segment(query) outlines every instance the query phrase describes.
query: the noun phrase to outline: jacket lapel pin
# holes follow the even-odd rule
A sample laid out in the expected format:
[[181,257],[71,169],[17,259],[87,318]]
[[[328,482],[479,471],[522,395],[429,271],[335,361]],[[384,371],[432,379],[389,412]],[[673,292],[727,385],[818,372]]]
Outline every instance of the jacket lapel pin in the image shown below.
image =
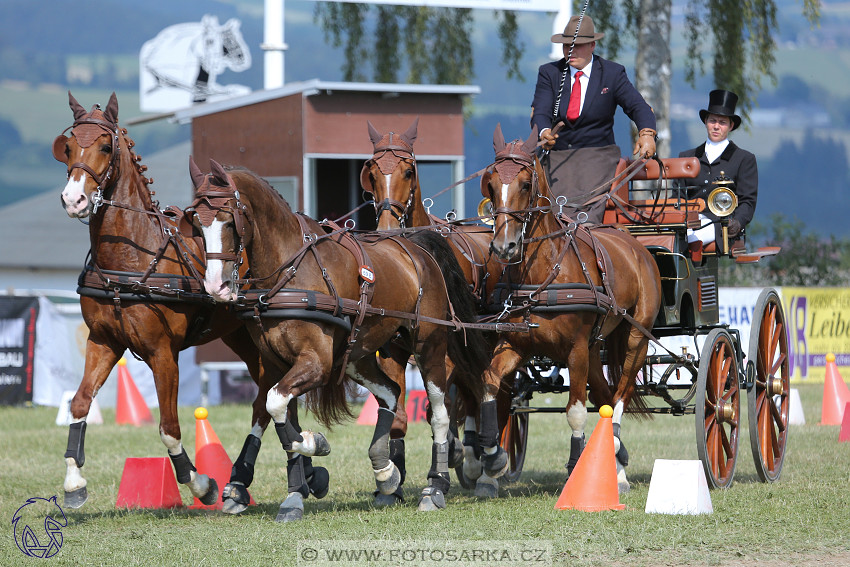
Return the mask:
[[601,92],[600,94],[607,94],[609,91],[610,90],[606,87],[604,87]]

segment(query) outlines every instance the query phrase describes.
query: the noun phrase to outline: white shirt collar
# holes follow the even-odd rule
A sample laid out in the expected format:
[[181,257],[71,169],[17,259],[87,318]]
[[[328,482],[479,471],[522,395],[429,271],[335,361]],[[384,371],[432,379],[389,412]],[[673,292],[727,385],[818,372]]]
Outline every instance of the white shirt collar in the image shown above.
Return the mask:
[[728,138],[720,142],[714,142],[710,140],[706,140],[705,147],[705,154],[709,163],[713,163],[717,159],[718,159],[728,146],[729,142]]
[[592,64],[593,66],[594,55],[591,55],[591,58],[589,62],[585,67],[581,69],[577,69],[570,67],[571,78],[575,78],[576,72],[580,71],[583,73],[583,77],[589,78],[591,72]]

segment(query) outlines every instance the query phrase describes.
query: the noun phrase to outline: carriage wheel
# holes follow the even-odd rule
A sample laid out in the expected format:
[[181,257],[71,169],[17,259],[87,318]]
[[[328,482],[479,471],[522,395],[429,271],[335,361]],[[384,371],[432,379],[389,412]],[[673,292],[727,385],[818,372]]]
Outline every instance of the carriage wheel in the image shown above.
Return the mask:
[[699,457],[703,464],[709,486],[715,488],[727,488],[731,483],[734,475],[738,451],[738,440],[740,413],[740,398],[737,357],[731,335],[724,329],[715,329],[710,332],[702,349],[698,371],[695,413],[697,448]]
[[787,331],[784,313],[780,299],[776,291],[769,288],[762,291],[756,303],[749,342],[748,363],[754,365],[754,383],[747,393],[749,429],[752,450],[757,472],[763,482],[772,482],[778,480],[782,470],[788,434],[790,395],[790,369],[788,351]]
[[[508,454],[510,466],[508,470],[503,476],[506,482],[513,482],[519,479],[522,471],[526,454],[528,437],[529,413],[512,413],[509,417],[508,421],[503,429],[501,436],[501,446]],[[525,400],[523,405],[527,406],[529,401]]]

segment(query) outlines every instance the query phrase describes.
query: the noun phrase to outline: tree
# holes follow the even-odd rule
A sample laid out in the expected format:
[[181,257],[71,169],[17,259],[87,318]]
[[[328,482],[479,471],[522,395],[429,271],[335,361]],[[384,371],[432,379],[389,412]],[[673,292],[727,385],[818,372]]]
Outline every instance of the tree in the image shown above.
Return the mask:
[[[470,40],[473,34],[473,17],[470,9],[435,8],[422,6],[377,5],[358,3],[318,2],[314,9],[314,21],[321,26],[334,47],[344,47],[343,75],[345,81],[360,81],[373,80],[378,82],[397,83],[402,69],[407,69],[405,81],[410,83],[469,84],[473,76],[473,52]],[[515,13],[510,11],[495,11],[507,78],[521,78],[518,64],[523,45],[518,38],[518,27]],[[401,45],[406,59],[400,57]]]

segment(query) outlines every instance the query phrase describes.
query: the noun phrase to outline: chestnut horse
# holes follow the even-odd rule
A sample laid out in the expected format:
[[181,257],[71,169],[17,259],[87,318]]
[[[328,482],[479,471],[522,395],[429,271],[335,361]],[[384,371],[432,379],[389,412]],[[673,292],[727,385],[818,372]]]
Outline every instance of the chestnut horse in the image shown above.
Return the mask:
[[[89,331],[86,346],[84,377],[70,405],[71,421],[66,454],[65,506],[79,509],[87,499],[87,482],[82,473],[86,419],[93,399],[126,349],[146,362],[153,372],[160,410],[160,435],[171,459],[178,479],[205,505],[217,502],[219,490],[214,479],[197,473],[181,442],[181,433],[177,411],[178,375],[178,353],[185,348],[220,337],[246,363],[253,378],[258,381],[262,370],[259,353],[242,322],[224,306],[217,305],[202,291],[203,248],[178,229],[177,211],[161,212],[154,203],[131,139],[118,124],[118,103],[114,92],[104,110],[96,105],[88,113],[69,92],[69,104],[75,117],[70,136],[59,135],[53,145],[55,159],[67,165],[68,181],[62,192],[62,202],[69,217],[88,220],[91,245],[89,263],[80,278],[81,310]],[[235,513],[245,509],[250,499],[246,489],[253,477],[253,467],[263,431],[270,420],[263,398],[254,402],[253,428],[234,467],[232,482],[225,489],[225,512]],[[315,493],[327,492],[327,471],[319,471]]]
[[510,319],[528,318],[535,326],[529,334],[513,333],[502,334],[484,379],[491,390],[533,355],[544,356],[568,366],[570,378],[567,420],[572,430],[569,470],[574,465],[583,447],[588,379],[594,384],[605,382],[599,353],[603,340],[608,354],[608,377],[617,388],[613,394],[615,449],[618,454],[618,485],[621,492],[629,489],[624,467],[628,458],[619,438],[622,414],[634,397],[637,375],[645,360],[651,330],[661,303],[660,275],[652,255],[630,234],[615,227],[600,226],[589,231],[580,225],[554,213],[547,179],[535,154],[538,139],[536,127],[525,143],[518,139],[507,145],[498,125],[494,135],[495,162],[481,178],[482,195],[491,199],[495,213],[494,237],[491,246],[496,256],[511,267],[508,286],[497,289],[496,282],[488,282],[488,291],[504,303]]
[[[420,511],[445,508],[444,494],[449,490],[449,419],[445,404],[447,379],[445,361],[447,355],[467,369],[462,378],[478,377],[462,386],[480,398],[483,386],[479,379],[490,358],[481,334],[474,329],[455,330],[475,318],[474,300],[443,238],[428,232],[406,238],[382,236],[374,233],[355,239],[348,230],[332,226],[328,230],[313,219],[293,212],[286,201],[264,180],[244,168],[223,168],[211,159],[212,174],[204,175],[195,167],[192,177],[196,190],[196,221],[204,235],[209,261],[219,263],[220,268],[207,267],[205,289],[219,302],[235,302],[247,306],[248,327],[265,360],[277,366],[285,376],[266,393],[266,404],[284,449],[307,456],[326,456],[331,448],[322,433],[294,430],[286,414],[287,404],[302,393],[325,427],[350,415],[345,394],[351,379],[367,388],[379,402],[378,418],[369,453],[378,491],[393,494],[401,480],[399,470],[389,457],[389,437],[401,389],[406,387],[381,371],[374,353],[390,343],[414,356],[423,375],[432,412],[432,465],[419,504]],[[290,490],[278,516],[303,512],[303,495],[290,482]],[[252,278],[243,283],[230,277],[242,249],[245,253]],[[244,292],[237,287],[242,283],[250,284]]]
[[[492,229],[482,225],[461,225],[444,221],[428,213],[423,204],[416,160],[413,146],[417,137],[419,119],[417,117],[404,133],[398,134],[391,132],[382,134],[367,120],[368,133],[373,146],[373,155],[365,162],[360,174],[360,183],[365,192],[373,196],[378,231],[402,231],[419,227],[429,227],[446,237],[470,287],[481,306],[483,299],[485,282],[489,278],[498,278],[502,267],[492,260],[489,248],[492,237]],[[476,483],[475,494],[482,497],[494,497],[498,489],[498,480],[482,472],[476,422],[474,414],[465,418],[463,476]],[[382,363],[382,369],[391,374],[403,373],[406,358],[392,357]],[[510,395],[499,396],[499,426],[500,432],[508,418]],[[393,436],[403,437],[406,427],[405,423],[394,424]],[[465,400],[464,406],[473,411],[477,404]],[[494,403],[490,402],[482,411],[493,411]],[[454,368],[452,362],[447,360],[448,368]]]

